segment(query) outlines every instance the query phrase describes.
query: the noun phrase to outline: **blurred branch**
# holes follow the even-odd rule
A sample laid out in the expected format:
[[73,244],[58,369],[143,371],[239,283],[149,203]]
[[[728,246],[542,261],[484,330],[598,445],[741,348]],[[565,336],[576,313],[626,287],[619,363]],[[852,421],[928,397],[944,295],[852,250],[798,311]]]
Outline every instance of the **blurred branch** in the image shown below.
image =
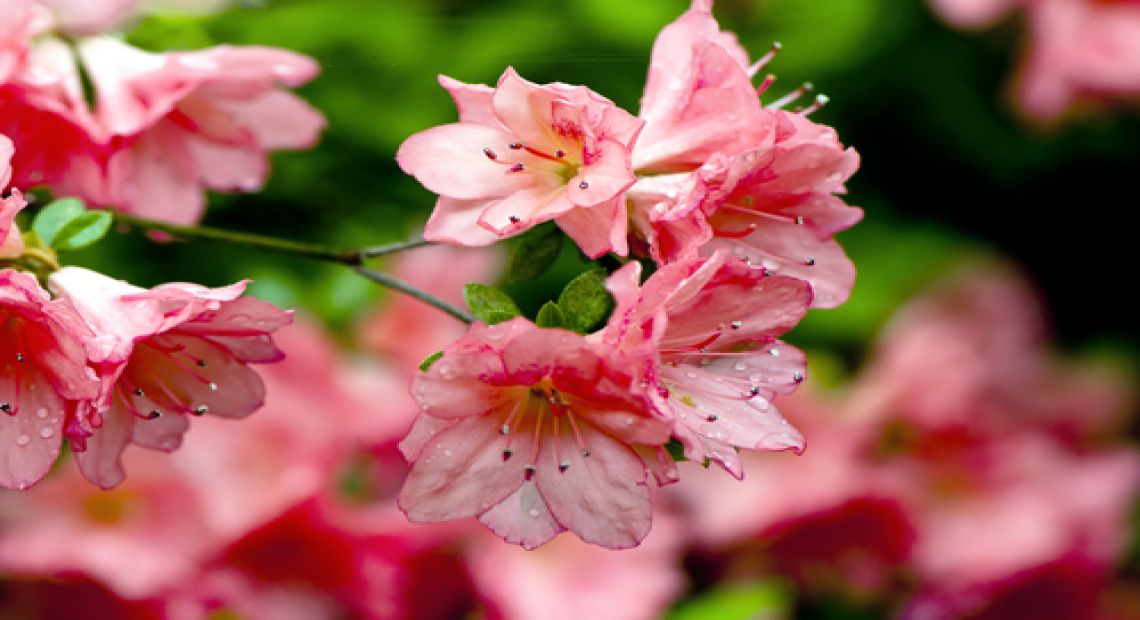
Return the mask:
[[474,318],[470,314],[427,292],[416,288],[403,281],[386,274],[361,265],[351,267],[354,271],[366,278],[380,285],[406,294],[435,307],[468,324],[474,323]]

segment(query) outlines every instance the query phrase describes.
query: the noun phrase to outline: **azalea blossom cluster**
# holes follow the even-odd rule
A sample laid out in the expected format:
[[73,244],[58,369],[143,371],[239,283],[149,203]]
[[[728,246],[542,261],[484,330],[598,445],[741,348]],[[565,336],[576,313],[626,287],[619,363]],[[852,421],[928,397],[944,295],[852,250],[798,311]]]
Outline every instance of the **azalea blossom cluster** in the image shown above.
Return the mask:
[[[7,267],[0,270],[0,340],[2,379],[0,390],[0,445],[0,486],[24,489],[43,478],[60,454],[62,440],[66,438],[84,475],[92,482],[109,489],[125,478],[119,457],[129,443],[166,452],[177,448],[192,416],[208,414],[234,418],[245,417],[261,406],[265,388],[249,364],[278,361],[281,355],[268,335],[290,321],[290,314],[257,299],[241,296],[245,283],[214,289],[192,284],[172,283],[146,290],[81,267],[68,266],[51,272],[45,290],[33,272]],[[0,218],[0,238],[4,239],[0,261],[18,263],[27,250],[12,217],[25,205],[18,189],[5,198]],[[7,161],[13,150],[10,141],[0,135],[0,182],[5,184],[11,174]]]
[[589,542],[614,549],[636,546],[649,532],[652,509],[649,477],[662,485],[678,479],[670,448],[697,462],[716,463],[738,478],[743,476],[738,450],[804,450],[804,437],[773,407],[773,398],[793,391],[806,378],[803,353],[777,339],[801,320],[809,307],[835,307],[849,296],[855,270],[832,235],[858,222],[862,213],[836,196],[858,165],[857,154],[839,144],[835,131],[806,118],[823,100],[792,112],[783,108],[807,93],[804,87],[765,105],[762,100],[775,78],[754,79],[774,56],[778,46],[753,63],[732,34],[719,29],[709,0],[696,0],[685,14],[662,30],[654,46],[640,113],[635,117],[584,86],[530,83],[508,68],[494,88],[439,78],[458,106],[459,122],[418,132],[401,146],[396,157],[402,168],[439,196],[424,237],[465,246],[486,246],[552,220],[589,258],[612,254],[653,261],[656,270],[643,282],[641,262],[632,259],[604,282],[616,305],[604,327],[592,333],[593,319],[577,325],[565,308],[540,312],[537,324],[521,317],[476,324],[414,381],[413,392],[423,411],[400,448],[414,464],[398,501],[412,521],[422,522],[474,517],[508,541],[533,549],[567,529]]
[[931,0],[932,5],[948,21],[964,28],[981,28],[991,25],[1017,8],[1023,15],[1026,31],[1025,57],[1019,70],[1015,92],[1017,101],[1026,114],[1037,120],[1054,120],[1082,102],[1128,101],[1140,94],[1140,4],[1134,0]]
[[136,48],[108,32],[130,18],[139,7],[139,0],[119,0],[111,2],[3,0],[4,23],[0,27],[0,133],[9,137],[18,147],[12,163],[13,184],[24,189],[45,185],[57,195],[76,196],[90,204],[178,224],[198,223],[204,212],[204,189],[248,192],[260,188],[267,174],[267,150],[312,147],[325,123],[323,115],[280,87],[295,87],[311,80],[319,70],[314,60],[281,49],[222,46],[197,51],[154,53]]
[[[313,61],[278,49],[221,47],[197,52],[156,54],[137,49],[107,32],[132,16],[141,3],[3,0],[0,5],[0,273],[0,486],[23,489],[39,481],[55,464],[65,438],[85,478],[104,488],[116,487],[125,477],[120,456],[130,443],[161,452],[177,449],[193,415],[243,418],[262,406],[265,386],[250,365],[281,360],[270,334],[291,321],[291,314],[243,294],[245,282],[216,289],[182,282],[144,289],[78,266],[60,267],[56,251],[91,243],[108,230],[110,214],[84,211],[84,202],[177,223],[194,223],[202,217],[205,189],[255,190],[266,177],[266,150],[310,145],[324,123],[322,116],[279,86],[299,85],[317,73]],[[22,191],[37,187],[81,200],[42,209],[30,230],[21,231],[14,220],[27,203]]]

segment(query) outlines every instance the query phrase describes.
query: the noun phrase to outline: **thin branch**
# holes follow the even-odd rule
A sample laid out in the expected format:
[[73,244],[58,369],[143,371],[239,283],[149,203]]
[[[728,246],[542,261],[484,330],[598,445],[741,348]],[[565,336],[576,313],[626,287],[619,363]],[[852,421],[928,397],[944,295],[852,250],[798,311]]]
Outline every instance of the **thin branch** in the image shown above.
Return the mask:
[[356,272],[366,278],[382,286],[401,292],[435,307],[459,320],[469,324],[473,323],[475,319],[470,314],[427,292],[419,289],[403,281],[382,272],[374,270],[362,265],[356,265],[351,267]]

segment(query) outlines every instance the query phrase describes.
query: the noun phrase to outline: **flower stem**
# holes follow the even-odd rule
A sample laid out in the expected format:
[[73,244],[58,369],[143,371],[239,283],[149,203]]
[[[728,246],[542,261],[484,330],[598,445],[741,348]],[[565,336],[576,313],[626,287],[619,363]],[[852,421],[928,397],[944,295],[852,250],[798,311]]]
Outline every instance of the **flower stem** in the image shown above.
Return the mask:
[[470,324],[476,320],[470,314],[427,292],[416,288],[405,282],[382,272],[377,271],[362,265],[358,265],[351,267],[355,272],[372,281],[385,287],[399,291],[435,307],[463,322]]
[[463,322],[470,324],[475,320],[470,314],[408,283],[365,266],[365,260],[431,244],[427,240],[417,239],[355,249],[345,249],[254,234],[209,227],[176,225],[137,217],[115,212],[113,216],[117,222],[146,230],[164,232],[177,238],[190,239],[207,239],[319,260],[335,262],[349,267],[362,276],[382,286],[401,292],[433,306]]

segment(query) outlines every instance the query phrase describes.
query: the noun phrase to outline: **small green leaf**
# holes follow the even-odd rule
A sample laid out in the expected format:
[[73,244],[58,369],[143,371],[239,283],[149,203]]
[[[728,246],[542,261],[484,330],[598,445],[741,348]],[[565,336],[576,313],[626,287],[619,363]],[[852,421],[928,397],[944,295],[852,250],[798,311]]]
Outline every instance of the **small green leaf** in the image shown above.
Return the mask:
[[567,327],[581,333],[586,333],[597,324],[608,316],[612,309],[613,299],[603,285],[607,276],[602,270],[593,270],[581,274],[569,283],[562,292],[557,302],[565,317]]
[[84,202],[76,198],[64,198],[52,202],[38,212],[32,224],[32,229],[46,247],[54,247],[55,240],[59,232],[72,220],[87,212]]
[[751,620],[765,618],[786,618],[791,610],[793,594],[789,587],[777,580],[765,580],[746,583],[727,583],[716,586],[682,602],[665,616],[667,620],[697,620],[707,618],[715,618],[727,620]]
[[548,271],[559,256],[565,237],[559,228],[551,223],[534,228],[523,235],[512,254],[508,272],[510,281],[516,283],[534,280]]
[[88,211],[70,220],[56,235],[51,247],[59,251],[69,251],[81,249],[95,243],[104,237],[110,229],[113,219],[109,211]]
[[464,289],[464,297],[468,306],[476,318],[489,325],[493,325],[509,320],[522,314],[512,299],[505,293],[492,287],[477,283],[468,283]]
[[423,372],[427,372],[433,364],[443,356],[443,351],[437,351],[423,360],[419,365],[419,369]]
[[536,318],[536,323],[539,327],[548,328],[563,328],[566,324],[566,320],[562,310],[554,301],[549,301],[541,307]]
[[688,460],[684,453],[684,445],[675,437],[671,437],[664,447],[674,462],[683,462]]

